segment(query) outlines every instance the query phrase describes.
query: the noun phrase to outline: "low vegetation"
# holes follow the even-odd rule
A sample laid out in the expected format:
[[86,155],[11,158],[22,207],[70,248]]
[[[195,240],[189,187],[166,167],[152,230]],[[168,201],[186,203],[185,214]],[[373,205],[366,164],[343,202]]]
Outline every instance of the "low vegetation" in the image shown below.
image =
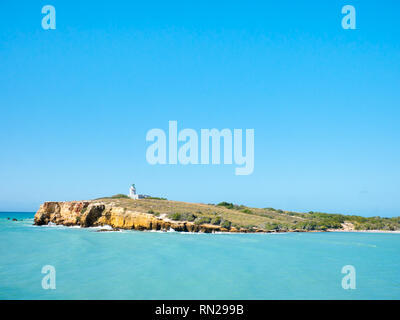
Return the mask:
[[124,194],[117,194],[115,195],[114,195],[110,197],[105,197],[96,199],[94,200],[107,199],[130,199],[129,196],[128,196]]
[[145,199],[161,200],[167,200],[167,198],[158,197],[154,197],[150,196]]
[[149,198],[137,200],[133,200],[124,195],[115,195],[115,196],[99,199],[106,202],[113,202],[128,209],[139,211],[159,216],[165,216],[174,221],[185,221],[192,222],[199,225],[204,224],[218,225],[228,229],[232,227],[249,230],[259,229],[269,231],[321,231],[331,229],[341,229],[345,225],[350,226],[356,230],[400,230],[400,217],[391,218],[373,217],[363,217],[351,215],[320,213],[322,212],[295,212],[272,208],[253,208],[226,202],[221,202],[215,205],[211,204],[190,203],[167,200],[163,198]]

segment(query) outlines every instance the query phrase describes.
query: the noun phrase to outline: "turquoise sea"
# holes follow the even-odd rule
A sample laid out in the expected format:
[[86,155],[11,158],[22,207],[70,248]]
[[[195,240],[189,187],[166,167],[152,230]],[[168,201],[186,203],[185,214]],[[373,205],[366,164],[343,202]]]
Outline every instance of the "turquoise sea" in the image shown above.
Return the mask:
[[[127,231],[119,232],[98,232],[94,229],[69,228],[61,226],[33,227],[33,213],[0,213],[0,299],[400,299],[400,234],[348,233],[298,233],[276,234],[194,234]],[[41,272],[44,265],[53,265],[56,271],[56,290],[43,290],[41,283],[44,276]],[[356,271],[356,289],[343,290],[341,283],[344,276],[341,272],[344,265],[353,265]],[[11,221],[6,218],[16,218],[23,221]]]

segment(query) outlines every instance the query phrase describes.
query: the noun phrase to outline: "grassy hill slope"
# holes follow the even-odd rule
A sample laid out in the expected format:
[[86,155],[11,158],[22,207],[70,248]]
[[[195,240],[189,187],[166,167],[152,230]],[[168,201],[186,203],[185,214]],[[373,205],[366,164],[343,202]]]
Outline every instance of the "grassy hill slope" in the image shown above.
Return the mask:
[[212,224],[222,226],[226,228],[233,227],[250,230],[257,228],[257,229],[283,231],[303,230],[305,231],[350,228],[356,230],[385,230],[389,231],[400,230],[400,217],[389,218],[373,217],[367,218],[363,217],[338,214],[330,214],[318,212],[310,212],[306,213],[287,211],[271,208],[255,208],[223,202],[216,205],[212,204],[189,203],[185,202],[174,201],[158,198],[152,198],[137,200],[133,200],[124,195],[116,195],[116,196],[97,199],[107,203],[133,210],[153,214],[156,216],[163,216],[176,221],[189,221],[198,224]]

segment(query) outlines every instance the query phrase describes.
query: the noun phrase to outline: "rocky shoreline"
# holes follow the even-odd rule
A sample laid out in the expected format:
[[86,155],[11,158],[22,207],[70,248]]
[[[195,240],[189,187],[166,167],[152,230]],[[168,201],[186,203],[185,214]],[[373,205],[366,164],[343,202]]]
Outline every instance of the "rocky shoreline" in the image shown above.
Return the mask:
[[[192,222],[182,221],[174,221],[162,216],[158,218],[152,214],[131,210],[100,201],[72,201],[70,202],[46,202],[41,205],[34,218],[34,225],[46,225],[50,223],[67,226],[95,227],[108,225],[114,229],[141,230],[168,231],[172,229],[181,232],[202,232],[206,233],[221,232],[250,232],[247,230],[238,230],[233,227],[229,229],[214,225],[208,224],[204,224],[198,225]],[[254,232],[264,232],[261,230],[254,230]]]
[[57,225],[72,226],[79,226],[84,228],[91,227],[95,227],[110,226],[114,231],[119,229],[126,230],[153,231],[165,231],[190,232],[213,233],[266,233],[289,232],[317,232],[315,231],[296,230],[280,231],[274,231],[255,228],[253,230],[232,227],[226,228],[216,225],[208,224],[197,224],[187,221],[175,221],[170,219],[165,215],[156,216],[152,214],[128,209],[110,202],[92,200],[90,201],[48,202],[42,204],[34,217],[34,225],[40,226],[52,223]]
[[[209,223],[195,222],[197,221],[172,220],[169,214],[159,212],[174,212],[187,209],[187,207],[181,207],[189,203],[154,201],[136,200],[122,201],[106,199],[102,199],[95,200],[60,202],[44,202],[34,216],[34,225],[40,226],[51,224],[69,226],[77,226],[85,228],[92,227],[106,227],[110,229],[103,229],[98,232],[125,230],[154,231],[165,231],[215,233],[273,233],[296,232],[384,232],[397,233],[400,231],[372,230],[356,230],[355,225],[350,222],[343,222],[340,229],[310,230],[301,229],[265,230],[260,227],[244,228],[236,226],[232,226],[228,227]],[[197,209],[205,205],[189,204]],[[156,213],[153,209],[161,209],[167,211],[160,211]],[[162,203],[163,207],[156,207]],[[255,216],[249,215],[249,219]]]

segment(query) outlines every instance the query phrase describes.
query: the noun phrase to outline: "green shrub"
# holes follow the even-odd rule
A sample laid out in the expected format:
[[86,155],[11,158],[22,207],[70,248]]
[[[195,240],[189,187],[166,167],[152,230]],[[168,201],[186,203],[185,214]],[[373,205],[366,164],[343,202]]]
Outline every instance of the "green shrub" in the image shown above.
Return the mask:
[[234,204],[232,203],[225,202],[221,202],[217,204],[217,206],[221,206],[229,209],[233,209],[234,208]]
[[297,224],[295,227],[297,229],[310,231],[311,230],[315,230],[317,226],[318,225],[314,222],[312,221],[308,221],[306,222],[302,222]]
[[130,197],[124,194],[117,194],[110,197],[113,199],[120,199],[122,198],[125,199]]
[[211,224],[216,225],[220,225],[222,221],[222,218],[219,216],[215,217],[211,219]]
[[197,219],[197,216],[191,213],[186,213],[182,215],[183,219],[186,221],[192,222],[195,221],[196,217]]
[[193,214],[191,213],[170,213],[169,215],[168,213],[168,218],[172,219],[170,220],[181,221],[189,221],[191,222],[195,220],[196,218],[197,217]]
[[179,221],[181,220],[182,216],[180,213],[170,213],[169,215],[168,213],[168,218],[172,220]]
[[221,202],[217,204],[217,206],[221,206],[226,208],[229,209],[239,210],[246,209],[246,206],[242,205],[238,205],[231,203],[225,202]]
[[266,223],[264,226],[265,230],[271,231],[275,230],[279,230],[279,228],[278,224],[274,223]]
[[160,213],[158,212],[156,212],[151,209],[149,210],[148,211],[149,214],[153,214],[153,215],[158,217],[159,215],[160,217]]
[[220,225],[222,225],[220,226],[227,229],[231,229],[230,228],[232,224],[229,220],[223,220]]
[[199,217],[197,218],[196,219],[194,223],[196,224],[196,225],[207,224],[211,222],[211,218],[207,217]]

